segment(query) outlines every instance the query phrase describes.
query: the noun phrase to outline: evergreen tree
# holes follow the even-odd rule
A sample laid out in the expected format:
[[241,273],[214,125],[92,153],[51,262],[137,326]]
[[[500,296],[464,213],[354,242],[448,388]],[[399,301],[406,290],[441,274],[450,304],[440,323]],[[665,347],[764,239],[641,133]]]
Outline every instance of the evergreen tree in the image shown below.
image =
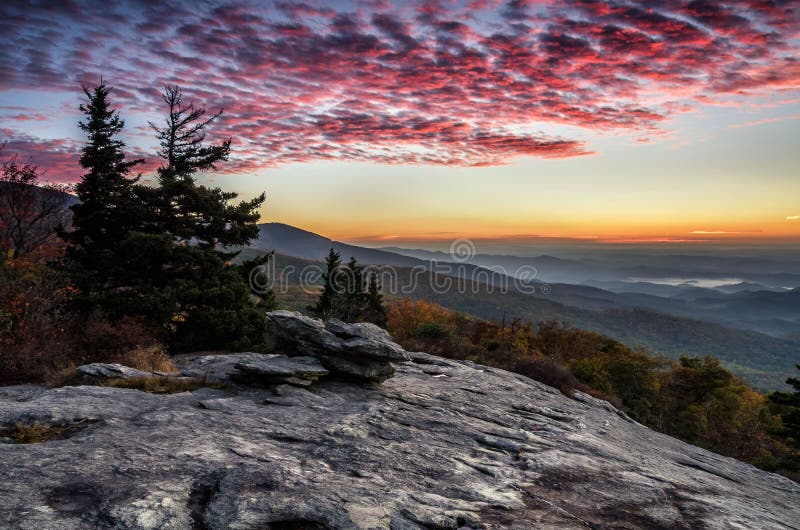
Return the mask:
[[72,206],[72,231],[61,235],[70,245],[68,252],[73,280],[86,301],[100,302],[108,295],[119,289],[119,268],[125,266],[116,259],[116,250],[121,241],[136,228],[140,211],[133,189],[136,179],[127,178],[131,169],[141,163],[141,159],[127,161],[123,150],[124,144],[118,137],[125,126],[117,111],[111,108],[108,98],[110,90],[103,82],[92,90],[83,88],[89,102],[80,106],[80,110],[86,117],[78,125],[88,137],[80,158],[80,164],[86,171],[75,188],[80,202]]
[[233,246],[245,244],[258,235],[258,208],[265,202],[265,194],[261,194],[252,200],[231,204],[238,194],[200,185],[195,182],[195,173],[217,169],[218,164],[229,159],[231,139],[227,139],[215,145],[205,144],[206,128],[222,114],[222,110],[208,117],[205,107],[185,103],[180,87],[166,87],[162,96],[168,108],[168,114],[163,127],[150,123],[160,143],[159,155],[163,162],[158,171],[158,188],[140,190],[151,207],[148,230],[154,233],[168,233],[178,242],[191,242],[202,248],[211,249],[221,246]]
[[263,312],[274,304],[271,293],[254,294],[247,283],[245,267],[252,267],[267,261],[268,255],[257,262],[234,265],[233,260],[238,253],[224,251],[225,247],[247,245],[258,233],[258,209],[266,199],[263,193],[255,199],[232,204],[237,194],[196,184],[195,177],[198,172],[213,170],[230,156],[230,139],[215,145],[205,143],[206,128],[220,115],[221,111],[206,119],[206,108],[184,103],[179,87],[167,87],[163,95],[169,112],[163,127],[153,126],[160,141],[162,164],[158,171],[158,185],[154,187],[137,186],[136,193],[144,205],[140,233],[133,235],[126,255],[138,269],[137,287],[143,299],[138,302],[168,331],[172,348],[181,351],[204,348],[254,347],[260,342]]
[[139,161],[126,162],[122,151],[124,144],[116,138],[124,126],[119,114],[109,108],[107,87],[103,84],[87,94],[89,102],[81,108],[87,119],[79,124],[89,137],[80,162],[88,171],[77,188],[80,203],[74,207],[74,231],[67,234],[76,281],[89,308],[99,306],[113,318],[128,315],[139,316],[163,329],[173,350],[244,348],[258,347],[262,340],[263,312],[274,304],[271,293],[254,294],[247,283],[245,266],[253,267],[266,261],[268,257],[241,265],[232,264],[237,252],[225,252],[224,247],[245,245],[258,234],[258,209],[265,200],[264,193],[252,200],[233,204],[236,194],[195,184],[195,173],[214,169],[230,155],[230,139],[215,145],[205,144],[205,130],[220,113],[205,119],[205,108],[183,103],[181,92],[177,87],[166,88],[164,96],[170,110],[164,128],[156,129],[161,144],[160,155],[163,161],[158,171],[158,185],[154,187],[140,185],[126,176]]
[[323,289],[317,302],[314,306],[309,306],[308,310],[317,316],[324,319],[335,318],[340,318],[341,308],[341,300],[343,292],[343,280],[340,254],[331,248],[326,259],[326,271],[322,275],[324,284]]
[[365,320],[376,324],[382,327],[386,327],[388,318],[387,311],[381,291],[381,286],[376,274],[372,273],[369,277],[368,288],[366,298],[366,310],[364,314]]
[[376,275],[365,276],[364,267],[351,257],[346,267],[342,265],[339,253],[331,249],[326,260],[326,271],[323,275],[324,284],[320,297],[315,305],[307,308],[314,314],[324,319],[336,318],[348,322],[368,321],[382,326],[386,325],[387,315],[379,285]]
[[[800,451],[800,379],[796,378],[788,378],[785,382],[795,390],[792,392],[775,392],[771,394],[769,398],[771,403],[776,406],[777,410],[780,414],[782,427],[775,434],[779,435],[790,446],[796,451]],[[800,464],[800,458],[795,457],[795,468]],[[800,364],[796,364],[799,371],[800,369]]]
[[339,318],[347,322],[353,322],[363,320],[366,301],[364,270],[363,266],[359,265],[355,258],[351,257],[343,274],[345,281]]

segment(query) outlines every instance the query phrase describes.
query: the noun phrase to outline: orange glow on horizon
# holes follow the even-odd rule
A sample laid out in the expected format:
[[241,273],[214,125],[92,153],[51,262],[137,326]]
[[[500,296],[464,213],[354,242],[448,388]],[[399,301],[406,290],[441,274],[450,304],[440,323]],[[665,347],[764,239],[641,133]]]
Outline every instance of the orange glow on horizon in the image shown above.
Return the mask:
[[477,241],[483,240],[517,242],[540,243],[578,242],[604,244],[722,244],[800,244],[800,231],[784,233],[775,233],[759,231],[721,231],[701,230],[671,233],[659,233],[623,234],[617,233],[593,234],[569,233],[557,234],[553,233],[539,234],[488,233],[450,232],[445,233],[415,232],[370,235],[347,231],[339,232],[330,230],[332,226],[328,225],[317,229],[309,227],[307,229],[335,240],[359,243],[385,243],[388,247],[395,243],[414,242],[447,242],[459,238],[467,238]]
[[[494,240],[528,242],[540,241],[544,243],[561,241],[588,242],[603,244],[712,244],[716,243],[767,244],[800,244],[800,221],[784,221],[767,225],[757,229],[750,226],[737,226],[731,223],[725,229],[711,228],[691,229],[684,225],[672,229],[661,226],[626,226],[622,223],[614,223],[606,227],[598,224],[592,227],[596,232],[575,226],[551,227],[547,230],[537,233],[531,230],[502,229],[503,223],[465,223],[462,230],[447,230],[447,226],[434,225],[435,221],[422,221],[401,223],[403,230],[398,230],[398,226],[384,221],[372,223],[374,232],[370,234],[363,231],[363,225],[352,225],[312,222],[295,225],[336,240],[369,243],[384,243],[388,245],[399,242],[423,241],[434,242],[451,241],[458,238],[469,238],[475,240]],[[381,233],[382,227],[387,232]]]

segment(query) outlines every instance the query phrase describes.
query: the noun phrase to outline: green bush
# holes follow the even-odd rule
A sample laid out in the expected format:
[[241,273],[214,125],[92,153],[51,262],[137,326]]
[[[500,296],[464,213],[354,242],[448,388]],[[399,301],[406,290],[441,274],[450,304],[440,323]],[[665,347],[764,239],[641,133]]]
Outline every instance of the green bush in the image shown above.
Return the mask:
[[446,339],[452,334],[445,326],[439,323],[430,322],[419,324],[414,331],[414,335],[421,338],[436,340]]

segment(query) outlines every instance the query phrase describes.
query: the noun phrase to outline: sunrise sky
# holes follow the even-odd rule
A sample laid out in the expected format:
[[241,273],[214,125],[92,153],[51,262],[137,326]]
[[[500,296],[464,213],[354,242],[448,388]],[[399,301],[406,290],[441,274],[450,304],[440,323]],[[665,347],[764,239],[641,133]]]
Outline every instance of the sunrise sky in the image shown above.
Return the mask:
[[0,4],[0,142],[7,143],[2,156],[18,153],[47,169],[48,179],[73,183],[78,177],[80,85],[96,84],[102,74],[127,124],[126,140],[132,154],[149,158],[147,177],[154,167],[154,138],[146,122],[159,119],[164,108],[159,95],[164,84],[180,84],[188,96],[224,113],[212,131],[216,137],[233,137],[233,158],[219,173],[204,175],[199,180],[250,196],[268,191],[262,221],[281,221],[343,240],[377,243],[406,240],[533,235],[610,241],[755,241],[800,242],[800,11],[797,1],[741,0],[726,2],[525,1],[413,2],[156,2],[15,2]]

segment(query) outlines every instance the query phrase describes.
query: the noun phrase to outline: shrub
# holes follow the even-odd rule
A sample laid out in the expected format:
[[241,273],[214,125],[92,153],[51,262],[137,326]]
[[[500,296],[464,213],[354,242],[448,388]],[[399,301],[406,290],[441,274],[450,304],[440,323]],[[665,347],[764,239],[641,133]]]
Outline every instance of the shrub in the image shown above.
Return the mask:
[[63,334],[57,331],[48,334],[47,330],[43,330],[42,334],[36,338],[23,343],[16,343],[4,346],[0,359],[0,385],[44,382],[53,377],[56,373],[74,366],[71,353],[71,344],[69,336],[62,339]]
[[72,349],[71,336],[67,331],[67,317],[64,312],[64,303],[70,294],[63,275],[47,265],[50,259],[57,259],[59,252],[58,247],[42,247],[22,257],[16,256],[11,253],[0,255],[0,384],[28,381],[32,377],[53,366],[62,366],[68,364],[69,353]]
[[583,390],[583,386],[568,369],[552,360],[529,357],[518,361],[514,367],[513,371],[540,382],[558,389],[561,393],[569,397],[573,396],[574,390],[579,389]]
[[52,296],[52,303],[30,304],[15,322],[13,333],[0,334],[0,384],[41,383],[51,386],[60,386],[73,377],[75,366],[93,362],[115,362],[143,370],[171,372],[176,370],[153,331],[139,320],[129,317],[113,322],[100,313],[93,313],[85,318],[64,313],[59,300]]
[[413,336],[416,329],[422,324],[435,322],[445,325],[451,325],[455,314],[439,305],[419,300],[412,300],[407,298],[392,301],[389,307],[388,316],[388,328],[396,340],[401,340]]
[[94,311],[88,315],[82,328],[77,330],[75,334],[79,339],[78,347],[82,362],[118,362],[125,364],[121,359],[127,354],[138,349],[159,348],[158,331],[153,327],[146,324],[142,318],[130,316],[124,316],[114,321],[99,311]]
[[418,325],[414,330],[413,334],[418,337],[428,339],[438,340],[446,338],[451,335],[451,331],[444,326],[443,324],[435,322],[428,322]]

